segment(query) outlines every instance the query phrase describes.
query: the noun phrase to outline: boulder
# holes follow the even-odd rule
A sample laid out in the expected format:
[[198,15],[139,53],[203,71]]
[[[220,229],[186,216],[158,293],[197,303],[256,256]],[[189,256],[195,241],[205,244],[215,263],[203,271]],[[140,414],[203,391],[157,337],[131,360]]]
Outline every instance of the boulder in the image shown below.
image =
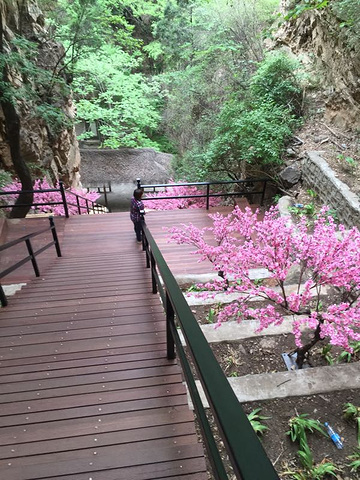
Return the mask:
[[297,184],[300,180],[301,176],[301,171],[295,167],[291,166],[289,166],[280,172],[279,177],[283,184],[284,184],[285,188],[290,188]]

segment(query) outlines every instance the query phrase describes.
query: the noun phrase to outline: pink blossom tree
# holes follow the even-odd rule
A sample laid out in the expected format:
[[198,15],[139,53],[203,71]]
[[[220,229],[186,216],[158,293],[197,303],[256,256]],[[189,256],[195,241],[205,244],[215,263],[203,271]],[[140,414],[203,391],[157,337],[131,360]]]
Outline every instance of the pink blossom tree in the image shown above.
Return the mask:
[[[59,191],[51,192],[44,192],[46,191],[34,193],[33,199],[33,203],[44,204],[44,205],[30,207],[34,210],[44,213],[52,213],[56,215],[65,215],[63,204],[55,205],[49,205],[48,202],[62,202],[61,194]],[[83,189],[71,189],[65,191],[65,195],[68,205],[68,211],[70,215],[74,215],[78,214],[78,209],[75,198],[71,193],[79,195],[84,198],[79,198],[79,205],[82,207],[86,207],[86,200],[95,202],[100,196],[100,194],[96,192],[88,192]],[[13,193],[11,192],[21,191],[21,184],[17,179],[10,184],[5,186],[2,190],[9,193],[4,200],[10,204],[15,203],[18,194]],[[55,189],[48,182],[46,178],[42,179],[37,179],[34,183],[33,190],[48,190]],[[58,184],[54,187],[58,189],[59,185]],[[86,210],[82,209],[83,213]]]
[[[204,190],[201,189],[195,186],[183,186],[175,185],[177,186],[165,187],[164,191],[153,193],[147,193],[145,206],[148,208],[156,210],[168,210],[194,208],[206,208],[206,197],[199,197],[199,195],[204,195]],[[221,202],[220,197],[210,197],[209,202],[209,206],[218,206]],[[190,198],[177,198],[173,199],[169,198],[156,200],[146,200],[149,199],[159,197],[176,197],[185,196],[192,197]],[[174,181],[170,181],[168,185],[174,185]]]
[[[191,224],[170,229],[172,241],[194,245],[201,261],[208,259],[220,276],[214,281],[201,286],[208,291],[198,295],[210,296],[219,291],[240,293],[238,299],[223,307],[218,316],[218,324],[229,319],[255,319],[259,321],[259,332],[273,324],[280,325],[286,316],[292,316],[293,333],[295,337],[297,365],[301,369],[311,348],[321,340],[341,347],[352,352],[351,341],[360,341],[360,231],[355,227],[347,231],[343,225],[336,225],[324,207],[310,227],[304,216],[296,226],[290,223],[288,218],[281,217],[276,208],[270,209],[261,221],[257,210],[254,214],[249,207],[242,212],[237,206],[230,215],[215,214],[210,216],[214,222],[212,227],[200,229]],[[266,268],[269,278],[262,281],[253,280],[250,270],[260,267]],[[314,333],[305,341],[302,332],[304,326]],[[255,306],[253,299],[263,300],[263,306]]]

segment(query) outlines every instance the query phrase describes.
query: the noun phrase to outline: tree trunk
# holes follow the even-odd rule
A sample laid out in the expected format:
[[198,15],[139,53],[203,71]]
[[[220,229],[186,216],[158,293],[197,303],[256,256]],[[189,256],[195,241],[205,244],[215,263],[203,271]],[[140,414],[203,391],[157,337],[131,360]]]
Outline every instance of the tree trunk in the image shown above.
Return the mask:
[[[30,209],[33,201],[33,193],[25,192],[33,189],[33,184],[30,171],[21,154],[20,141],[20,119],[16,109],[16,100],[4,94],[9,92],[0,91],[0,104],[2,108],[5,120],[6,133],[7,141],[9,145],[11,156],[15,171],[22,185],[22,192],[14,205],[26,204],[22,207],[13,207],[9,218],[24,218]],[[0,55],[5,55],[3,41],[3,22],[2,13],[0,9]],[[6,64],[4,65],[2,73],[3,86],[4,90],[9,83]]]
[[295,352],[297,355],[296,364],[297,362],[298,369],[302,369],[305,358],[309,351],[315,344],[321,340],[320,333],[320,328],[323,321],[320,319],[317,327],[314,333],[312,340],[302,347],[296,349]]

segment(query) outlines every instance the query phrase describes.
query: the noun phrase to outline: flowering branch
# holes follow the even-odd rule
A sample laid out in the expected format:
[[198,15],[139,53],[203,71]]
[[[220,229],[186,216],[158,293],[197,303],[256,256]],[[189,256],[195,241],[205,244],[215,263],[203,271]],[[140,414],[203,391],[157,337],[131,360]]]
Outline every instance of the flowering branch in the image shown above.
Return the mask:
[[[324,208],[310,227],[303,218],[296,227],[279,215],[276,207],[269,210],[261,220],[257,210],[254,214],[249,207],[242,212],[237,206],[230,215],[210,215],[214,226],[200,229],[191,224],[170,228],[171,238],[174,242],[194,245],[196,249],[194,253],[200,256],[199,261],[209,260],[222,279],[204,286],[211,292],[202,292],[201,296],[212,295],[214,291],[239,292],[239,298],[222,309],[218,316],[218,325],[232,317],[238,320],[255,319],[259,321],[259,332],[272,324],[280,325],[286,316],[292,314],[298,366],[302,367],[305,357],[318,341],[323,340],[351,351],[350,342],[360,340],[360,232],[355,227],[346,232],[344,225],[337,226]],[[250,271],[260,267],[266,268],[270,279],[260,282],[251,278]],[[313,338],[304,345],[301,332],[304,327],[314,331]],[[253,307],[253,300],[262,300],[266,306]]]

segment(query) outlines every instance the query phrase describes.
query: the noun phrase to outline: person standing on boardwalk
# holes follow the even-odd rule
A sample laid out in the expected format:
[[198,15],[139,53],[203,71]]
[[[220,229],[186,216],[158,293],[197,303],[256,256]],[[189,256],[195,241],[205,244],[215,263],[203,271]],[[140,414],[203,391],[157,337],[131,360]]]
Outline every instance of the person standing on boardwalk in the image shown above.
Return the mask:
[[134,225],[134,229],[138,243],[142,241],[142,215],[144,215],[144,205],[141,199],[144,191],[140,188],[134,190],[132,199],[131,200],[130,213],[130,217]]

